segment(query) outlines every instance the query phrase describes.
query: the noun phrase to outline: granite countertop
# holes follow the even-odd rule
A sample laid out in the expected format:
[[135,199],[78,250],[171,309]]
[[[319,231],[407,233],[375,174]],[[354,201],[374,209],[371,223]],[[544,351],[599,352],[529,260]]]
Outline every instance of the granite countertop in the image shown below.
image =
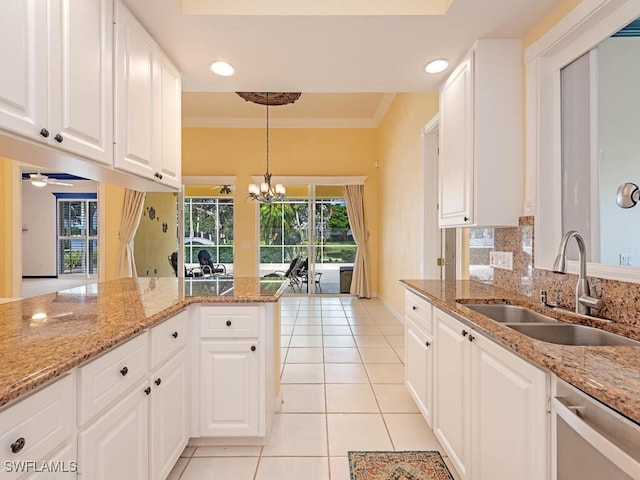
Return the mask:
[[0,406],[24,394],[109,349],[195,303],[254,303],[277,302],[286,286],[283,282],[250,277],[226,279],[213,277],[190,280],[167,278],[130,278],[99,283],[11,302],[0,304]]
[[509,348],[524,358],[582,390],[635,422],[640,424],[640,346],[568,346],[549,343],[533,339],[464,306],[464,303],[501,303],[525,306],[531,309],[568,322],[594,326],[640,340],[640,328],[616,324],[604,324],[596,320],[589,320],[570,313],[559,312],[543,306],[528,297],[473,281],[404,280],[400,283],[426,298],[434,305],[464,322],[480,333]]

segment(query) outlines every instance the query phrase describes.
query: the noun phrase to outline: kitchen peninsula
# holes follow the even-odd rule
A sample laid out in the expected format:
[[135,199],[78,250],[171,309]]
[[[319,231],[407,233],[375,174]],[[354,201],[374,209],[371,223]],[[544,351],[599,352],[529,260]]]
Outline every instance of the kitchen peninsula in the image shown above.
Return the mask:
[[[77,461],[78,469],[89,478],[117,478],[116,471],[99,472],[99,465],[124,465],[139,478],[165,478],[190,438],[224,439],[228,443],[248,438],[264,443],[279,397],[279,306],[284,283],[253,278],[218,279],[214,277],[194,280],[171,278],[130,278],[99,283],[0,305],[0,426],[0,442],[7,447],[4,460],[51,459],[59,452],[63,461]],[[111,458],[126,453],[124,458]]]

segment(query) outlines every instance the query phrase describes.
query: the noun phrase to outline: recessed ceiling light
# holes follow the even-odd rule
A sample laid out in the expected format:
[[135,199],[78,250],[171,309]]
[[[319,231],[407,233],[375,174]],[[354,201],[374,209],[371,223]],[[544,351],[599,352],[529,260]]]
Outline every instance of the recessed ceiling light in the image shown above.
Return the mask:
[[233,66],[226,62],[222,61],[216,61],[211,64],[210,68],[212,72],[218,75],[223,76],[230,76],[234,74],[235,70]]
[[437,59],[430,62],[426,65],[424,69],[426,73],[439,73],[443,71],[448,67],[449,63],[448,59]]

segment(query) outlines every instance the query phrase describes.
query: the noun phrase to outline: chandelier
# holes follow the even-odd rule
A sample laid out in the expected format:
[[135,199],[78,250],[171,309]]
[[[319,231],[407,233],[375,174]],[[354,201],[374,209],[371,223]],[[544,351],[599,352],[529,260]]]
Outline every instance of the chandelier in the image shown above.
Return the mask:
[[269,106],[278,105],[284,105],[295,102],[301,95],[301,93],[271,92],[235,92],[241,97],[247,101],[266,106],[266,172],[260,185],[254,184],[250,184],[248,188],[248,197],[261,203],[269,203],[284,200],[286,191],[284,185],[280,184],[272,185],[271,181],[272,175],[269,170]]

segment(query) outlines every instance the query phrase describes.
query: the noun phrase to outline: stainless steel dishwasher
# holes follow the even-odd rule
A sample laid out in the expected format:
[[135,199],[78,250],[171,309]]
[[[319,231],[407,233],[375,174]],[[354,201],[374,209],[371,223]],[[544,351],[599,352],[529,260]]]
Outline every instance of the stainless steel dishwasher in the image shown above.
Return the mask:
[[565,382],[556,378],[553,384],[552,411],[552,453],[551,458],[552,480],[640,480],[640,426],[614,411],[605,405]]

